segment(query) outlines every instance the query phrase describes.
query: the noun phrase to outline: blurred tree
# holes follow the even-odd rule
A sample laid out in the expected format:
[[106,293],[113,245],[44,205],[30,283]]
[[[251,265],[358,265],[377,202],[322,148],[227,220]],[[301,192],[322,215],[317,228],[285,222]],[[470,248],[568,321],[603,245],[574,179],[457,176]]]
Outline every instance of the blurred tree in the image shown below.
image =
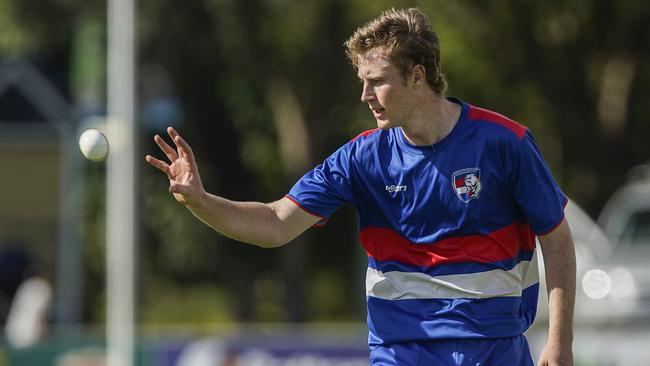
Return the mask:
[[[185,105],[198,112],[187,119],[193,125],[188,127],[202,160],[217,170],[207,179],[213,190],[233,198],[276,200],[307,169],[361,130],[374,127],[371,117],[359,102],[354,72],[344,59],[342,43],[356,27],[394,4],[389,1],[241,1],[211,0],[180,5],[159,3],[154,6],[166,13],[143,12],[151,22],[149,48],[145,48],[152,62],[164,62],[180,85],[192,85],[180,93]],[[555,1],[532,4],[523,1],[487,2],[403,1],[398,6],[419,5],[429,14],[442,39],[443,64],[450,81],[450,94],[503,113],[530,126],[555,173],[568,194],[595,215],[605,199],[622,180],[628,167],[646,160],[650,152],[645,144],[635,143],[647,128],[643,121],[641,97],[647,93],[647,72],[639,71],[647,62],[649,5],[630,2]],[[320,267],[345,268],[346,278],[353,276],[352,223],[351,212],[343,210],[346,224],[324,231],[334,230],[335,244],[328,235],[298,239],[312,244],[297,243],[269,254],[273,261],[265,264],[284,268],[289,303],[301,304],[301,280],[291,281],[306,270]],[[297,313],[303,304],[288,307],[288,319],[297,320],[306,315]],[[244,263],[254,263],[260,251],[250,251],[241,257]],[[301,139],[305,134],[310,142],[305,146],[290,146],[291,137]],[[353,296],[354,286],[348,286],[344,298]],[[329,263],[314,263],[317,254]],[[148,53],[153,50],[168,50],[164,53]],[[227,249],[229,258],[237,249]],[[238,182],[229,190],[227,182]],[[204,105],[198,110],[191,103]],[[223,162],[224,155],[233,165]],[[603,164],[613,160],[621,163]]]
[[[424,6],[437,24],[442,25],[443,61],[450,79],[451,91],[471,101],[507,114],[531,127],[556,175],[569,195],[595,216],[614,189],[624,181],[626,172],[631,166],[649,161],[650,151],[640,140],[650,128],[642,111],[643,100],[648,93],[648,62],[650,39],[650,5],[633,1],[554,1],[531,3],[523,1],[489,2],[462,1],[453,6],[437,0]],[[445,47],[452,48],[447,54]]]
[[[631,166],[647,161],[650,154],[648,112],[650,77],[650,3],[627,0],[530,2],[518,0],[498,2],[455,1],[321,0],[310,1],[286,0],[140,0],[139,9],[140,80],[143,105],[156,90],[179,105],[168,105],[171,117],[195,149],[206,189],[233,199],[271,201],[283,196],[297,178],[359,132],[374,127],[374,119],[359,101],[360,90],[354,71],[345,59],[342,44],[355,28],[391,6],[419,6],[429,15],[441,38],[443,65],[451,86],[448,94],[507,115],[531,127],[558,180],[569,195],[594,216]],[[234,313],[237,320],[310,320],[320,317],[361,320],[360,306],[350,306],[350,299],[363,303],[362,280],[363,256],[357,245],[353,208],[343,208],[317,236],[311,231],[283,249],[266,251],[236,243],[213,233],[168,197],[163,177],[142,163],[143,239],[140,250],[141,314],[156,308],[145,321],[156,322],[181,302],[159,300],[192,295],[211,289],[227,298],[202,301],[205,313]],[[69,0],[44,3],[34,0],[0,0],[0,57],[19,55],[51,47],[69,52],[72,37],[86,16],[103,23],[104,2]],[[101,280],[102,245],[96,245],[86,254],[92,279]],[[155,151],[150,134],[163,132],[156,124],[143,123],[144,150]],[[333,294],[323,300],[313,293],[320,290]],[[206,316],[202,319],[230,319],[229,315]],[[100,294],[95,290],[87,294],[100,299]],[[101,224],[91,232],[102,233]]]
[[[160,62],[175,80],[179,96],[188,110],[185,131],[196,150],[200,160],[210,162],[201,168],[208,189],[234,199],[276,200],[289,190],[290,185],[313,165],[312,149],[319,149],[319,160],[345,138],[353,136],[354,132],[341,133],[337,128],[328,130],[334,120],[340,125],[347,122],[323,107],[344,101],[339,91],[345,91],[350,79],[345,77],[353,74],[343,58],[341,45],[346,36],[337,25],[343,10],[341,5],[330,1],[311,2],[207,1],[182,4],[160,2],[144,4],[148,22],[144,23],[143,62]],[[252,319],[255,313],[250,291],[252,282],[251,274],[275,267],[281,270],[286,295],[282,300],[286,311],[285,320],[300,321],[308,318],[304,298],[304,273],[310,265],[310,247],[317,245],[308,233],[285,248],[260,255],[260,251],[233,244],[221,252],[220,273],[239,295],[240,319]],[[330,266],[345,263],[345,259],[331,255],[332,261],[318,265]],[[343,242],[341,253],[348,252],[351,241]],[[163,26],[155,20],[165,20]],[[350,268],[349,263],[340,267]]]

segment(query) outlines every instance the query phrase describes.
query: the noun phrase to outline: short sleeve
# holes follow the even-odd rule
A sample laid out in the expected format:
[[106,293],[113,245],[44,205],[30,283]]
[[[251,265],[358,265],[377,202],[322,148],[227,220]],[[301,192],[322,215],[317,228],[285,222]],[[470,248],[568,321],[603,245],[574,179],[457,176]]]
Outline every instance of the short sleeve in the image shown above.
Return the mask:
[[519,208],[537,236],[548,233],[557,227],[564,218],[564,208],[569,200],[557,184],[540,152],[530,131],[526,131],[523,137],[515,147],[514,152],[508,162],[510,168],[509,179],[514,199]]
[[287,195],[288,198],[309,213],[323,218],[317,225],[325,224],[330,215],[345,203],[352,201],[352,197],[350,179],[350,154],[348,145],[345,145],[330,156],[322,163],[306,174],[299,180],[295,184]]

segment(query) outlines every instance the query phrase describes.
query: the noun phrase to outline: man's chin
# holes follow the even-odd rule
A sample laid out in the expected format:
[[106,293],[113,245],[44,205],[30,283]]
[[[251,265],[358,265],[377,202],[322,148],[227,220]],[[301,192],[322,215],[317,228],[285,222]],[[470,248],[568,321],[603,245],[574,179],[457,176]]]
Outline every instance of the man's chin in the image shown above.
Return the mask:
[[387,130],[391,128],[395,127],[391,121],[386,119],[377,119],[376,117],[377,127],[383,130]]

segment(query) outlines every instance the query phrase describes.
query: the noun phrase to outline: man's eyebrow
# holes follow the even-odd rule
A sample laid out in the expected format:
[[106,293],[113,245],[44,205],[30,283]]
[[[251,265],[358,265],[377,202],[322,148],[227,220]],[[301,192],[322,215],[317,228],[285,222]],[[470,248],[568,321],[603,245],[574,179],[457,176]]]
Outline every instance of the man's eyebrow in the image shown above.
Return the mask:
[[365,78],[374,79],[383,77],[385,73],[382,71],[378,71],[374,72],[368,71],[364,76],[361,72],[357,73],[357,76],[358,78],[363,80],[365,76]]

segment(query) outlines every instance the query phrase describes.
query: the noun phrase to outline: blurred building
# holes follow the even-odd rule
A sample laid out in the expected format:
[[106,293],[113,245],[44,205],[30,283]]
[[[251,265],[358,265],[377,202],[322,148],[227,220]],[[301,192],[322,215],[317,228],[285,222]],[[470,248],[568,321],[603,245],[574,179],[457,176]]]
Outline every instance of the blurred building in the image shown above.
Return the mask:
[[74,143],[76,132],[71,118],[70,107],[62,91],[66,88],[52,81],[52,70],[41,71],[28,59],[12,59],[0,63],[0,179],[3,195],[0,211],[0,243],[13,239],[20,239],[25,250],[32,254],[46,277],[55,284],[58,304],[55,316],[57,321],[76,323],[81,315],[81,270],[79,236],[79,210],[75,209],[82,198],[75,191],[79,177],[78,159],[74,158]]
[[55,244],[57,236],[60,182],[61,158],[59,134],[56,127],[67,118],[67,104],[61,95],[39,71],[26,61],[10,61],[0,64],[0,151],[1,181],[3,196],[0,208],[0,243],[10,238],[19,237],[32,248],[26,248],[35,253],[43,260],[50,261],[55,257]]

